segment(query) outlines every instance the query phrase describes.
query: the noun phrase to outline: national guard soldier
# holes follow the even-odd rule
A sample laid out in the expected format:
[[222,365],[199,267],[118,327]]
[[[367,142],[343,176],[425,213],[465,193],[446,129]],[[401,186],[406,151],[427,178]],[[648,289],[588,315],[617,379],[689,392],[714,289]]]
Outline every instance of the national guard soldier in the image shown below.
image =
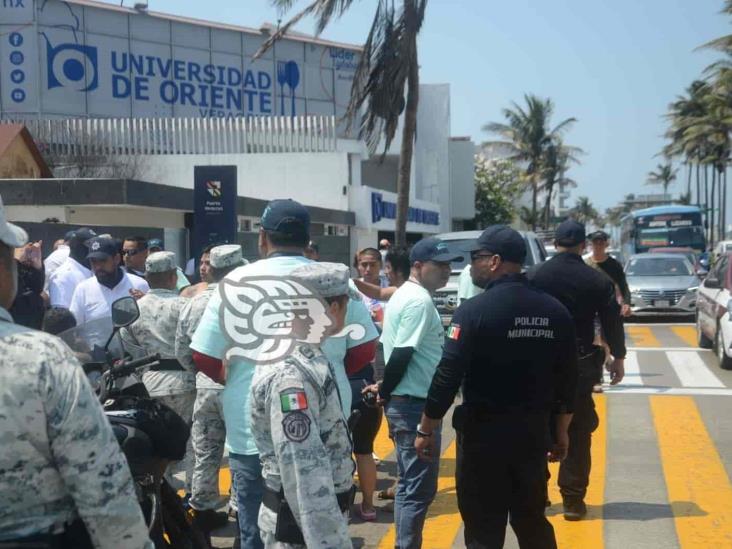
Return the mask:
[[[470,549],[503,548],[506,524],[509,518],[522,549],[551,549],[557,547],[552,526],[544,516],[547,451],[552,459],[562,459],[567,451],[567,428],[571,418],[576,380],[576,348],[574,327],[568,311],[558,300],[530,286],[521,270],[526,253],[525,241],[519,233],[507,226],[494,225],[483,232],[470,250],[472,281],[486,291],[463,303],[455,313],[448,331],[442,358],[432,381],[414,447],[424,460],[439,450],[434,440],[440,421],[450,406],[462,382],[464,401],[453,413],[453,425],[457,432],[457,464],[456,483],[459,509],[465,524],[465,544]],[[554,446],[550,440],[550,414],[556,412]]]
[[26,244],[27,236],[23,230],[7,222],[0,199],[0,449],[0,546],[21,547],[128,549],[153,548],[135,493],[129,467],[98,401],[73,353],[56,337],[14,324],[7,310],[15,298],[17,277],[13,249]]
[[[121,336],[124,343],[133,345],[143,349],[145,355],[157,353],[161,355],[160,365],[153,371],[148,371],[143,374],[143,382],[150,396],[165,404],[178,414],[187,424],[191,424],[195,394],[195,371],[186,368],[177,360],[175,352],[175,338],[180,313],[187,300],[178,296],[176,289],[177,278],[175,256],[174,252],[158,252],[148,255],[145,264],[145,275],[151,290],[138,301],[141,316],[133,324],[121,330]],[[192,467],[192,451],[190,437],[186,454],[182,461],[172,465],[168,470],[168,480],[172,482],[172,472],[186,471],[186,493],[190,494],[190,487]]]
[[[342,549],[352,547],[344,514],[350,505],[354,467],[351,442],[332,365],[318,346],[304,343],[298,345],[292,354],[282,361],[256,367],[251,389],[251,405],[252,433],[260,453],[265,486],[259,521],[262,540],[267,548],[316,547],[326,549]],[[327,303],[327,312],[333,323],[325,329],[325,337],[340,332],[344,325],[349,297],[349,269],[344,265],[329,263],[313,263],[290,272],[289,278],[309,286]]]
[[[194,464],[191,487],[191,497],[189,503],[198,524],[206,531],[225,525],[227,519],[226,514],[216,512],[219,502],[219,470],[224,449],[226,434],[221,397],[224,386],[214,381],[201,371],[196,376],[196,398],[193,410],[193,421],[191,435],[194,454]],[[241,245],[222,245],[212,248],[207,254],[213,280],[202,293],[195,295],[183,308],[179,318],[175,342],[175,349],[178,360],[190,371],[196,370],[189,344],[211,296],[217,287],[217,283],[233,270],[248,263],[243,258]],[[231,497],[232,508],[236,509],[236,497]]]
[[563,501],[565,520],[581,520],[587,512],[584,500],[589,482],[591,463],[591,437],[599,422],[592,396],[593,387],[601,375],[605,356],[604,348],[594,345],[595,333],[595,319],[599,318],[602,334],[614,359],[607,367],[610,373],[612,386],[619,383],[624,375],[625,339],[620,308],[616,299],[614,285],[608,277],[585,264],[581,256],[586,242],[585,225],[569,218],[556,228],[555,243],[558,254],[548,261],[536,267],[529,275],[534,284],[559,300],[569,311],[574,321],[577,337],[579,358],[578,371],[579,375],[573,420],[569,429],[570,444],[568,457],[560,465],[558,482]]

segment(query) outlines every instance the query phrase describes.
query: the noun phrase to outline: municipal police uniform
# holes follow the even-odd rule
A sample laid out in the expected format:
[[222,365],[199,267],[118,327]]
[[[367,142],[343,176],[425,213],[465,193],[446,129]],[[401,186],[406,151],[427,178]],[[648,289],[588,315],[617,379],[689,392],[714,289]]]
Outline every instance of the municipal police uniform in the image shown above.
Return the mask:
[[[214,510],[219,506],[219,473],[226,435],[221,396],[224,386],[214,381],[204,373],[198,372],[196,376],[196,399],[194,404],[191,436],[194,455],[194,463],[191,488],[190,506],[197,511]],[[175,342],[175,351],[179,361],[189,370],[195,370],[190,343],[211,296],[218,284],[212,283],[201,293],[190,299],[183,308],[179,318]],[[241,245],[221,245],[213,248],[210,252],[211,267],[221,269],[243,265],[247,263],[243,258]],[[236,508],[236,498],[232,497],[231,502]]]
[[[159,353],[162,357],[160,370],[144,372],[142,380],[150,396],[159,400],[172,409],[187,423],[191,424],[195,394],[195,371],[190,366],[177,362],[175,350],[175,338],[180,313],[187,301],[174,290],[153,288],[137,302],[141,314],[136,322],[120,331],[123,342],[141,348],[145,355]],[[156,252],[146,257],[146,273],[175,272],[175,254],[171,252]],[[170,468],[168,478],[173,472],[186,471],[186,491],[190,492],[192,465],[192,450],[190,437],[185,458]]]
[[[8,312],[0,306],[0,472],[0,543],[22,540],[29,544],[57,543],[64,547],[114,549],[153,548],[137,499],[129,468],[102,409],[73,353],[58,338],[14,324]],[[22,246],[27,238],[24,231],[6,222],[0,200],[0,241],[12,247]]]
[[[462,382],[463,404],[454,410],[453,425],[457,433],[457,460],[456,483],[459,509],[465,524],[465,544],[471,548],[503,548],[506,524],[509,519],[522,548],[549,549],[557,547],[552,527],[544,516],[547,452],[551,447],[550,412],[571,413],[576,379],[576,351],[574,329],[569,313],[557,300],[530,285],[523,274],[506,274],[491,282],[483,293],[464,302],[454,314],[446,339],[442,358],[431,384],[424,412],[428,418],[439,419],[446,414]],[[516,231],[505,226],[493,226],[483,232],[471,251],[486,250],[512,263],[522,265],[526,252],[524,240]]]
[[[570,439],[569,454],[560,466],[558,482],[565,506],[565,512],[570,511],[579,518],[584,514],[584,499],[589,481],[591,462],[591,436],[599,422],[592,396],[592,388],[600,376],[605,356],[602,348],[594,345],[594,320],[599,317],[602,332],[614,358],[624,358],[626,353],[624,331],[613,283],[608,277],[585,264],[582,258],[576,254],[565,252],[557,255],[529,274],[534,284],[556,298],[567,307],[575,324],[579,357],[579,374],[574,415],[569,430]],[[585,227],[574,220],[566,220],[556,230],[556,241],[561,246],[572,247],[585,241]]]
[[[318,346],[303,344],[297,346],[293,353],[281,362],[256,367],[251,389],[251,417],[252,433],[260,453],[265,490],[259,517],[259,525],[262,539],[266,548],[316,547],[327,549],[343,549],[352,546],[344,513],[350,502],[354,464],[351,457],[352,446],[332,366]],[[291,277],[312,287],[323,297],[345,295],[349,293],[348,269],[345,265],[313,263],[292,271]]]

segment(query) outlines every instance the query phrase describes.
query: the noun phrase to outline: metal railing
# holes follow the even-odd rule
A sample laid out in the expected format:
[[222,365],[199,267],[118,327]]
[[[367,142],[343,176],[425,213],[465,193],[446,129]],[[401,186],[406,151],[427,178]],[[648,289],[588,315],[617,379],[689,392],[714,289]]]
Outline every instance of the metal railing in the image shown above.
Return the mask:
[[104,118],[52,119],[22,119],[1,121],[25,124],[40,149],[46,154],[62,156],[95,156],[139,154],[146,155],[285,153],[306,152],[336,152],[336,122],[334,116],[307,115],[303,116],[220,118]]

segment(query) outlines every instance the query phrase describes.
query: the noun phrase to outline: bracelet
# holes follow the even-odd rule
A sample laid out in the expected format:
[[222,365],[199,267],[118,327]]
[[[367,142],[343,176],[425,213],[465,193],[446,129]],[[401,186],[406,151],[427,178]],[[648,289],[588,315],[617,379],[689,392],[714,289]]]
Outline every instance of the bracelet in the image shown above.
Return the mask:
[[421,429],[421,425],[418,425],[416,431],[418,437],[420,437],[427,438],[432,436],[432,433],[427,433],[422,431]]

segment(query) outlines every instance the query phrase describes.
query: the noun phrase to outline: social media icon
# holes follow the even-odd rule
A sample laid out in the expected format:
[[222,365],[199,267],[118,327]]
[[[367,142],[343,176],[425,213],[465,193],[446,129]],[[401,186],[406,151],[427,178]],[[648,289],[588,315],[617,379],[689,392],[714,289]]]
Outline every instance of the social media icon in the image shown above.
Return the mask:
[[11,91],[11,98],[14,102],[19,103],[23,102],[26,98],[26,94],[24,90],[19,88],[17,88]]
[[14,32],[9,35],[9,42],[12,46],[17,47],[21,46],[23,42],[23,37],[20,33],[16,32]]
[[16,50],[16,51],[11,52],[10,57],[10,62],[14,65],[19,65],[23,63],[24,59],[22,52]]
[[22,70],[18,69],[14,69],[16,70],[11,71],[10,76],[11,80],[13,83],[18,84],[22,83],[25,79],[25,74]]

